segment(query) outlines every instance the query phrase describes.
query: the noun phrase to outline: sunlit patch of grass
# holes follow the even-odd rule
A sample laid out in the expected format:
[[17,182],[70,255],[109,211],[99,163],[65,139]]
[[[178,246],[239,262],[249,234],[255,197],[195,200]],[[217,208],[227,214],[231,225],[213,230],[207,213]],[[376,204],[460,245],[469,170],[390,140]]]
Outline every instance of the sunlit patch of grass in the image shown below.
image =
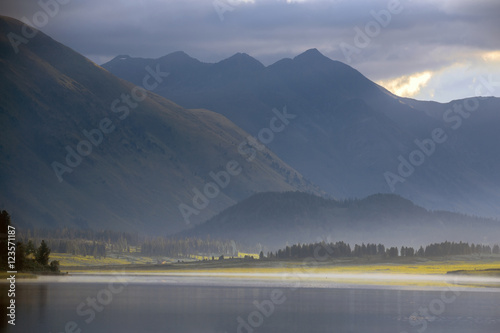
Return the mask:
[[[391,274],[424,275],[443,275],[450,271],[468,269],[476,270],[491,268],[495,266],[490,263],[467,264],[457,263],[447,263],[437,262],[435,263],[416,266],[381,264],[354,266],[355,265],[342,266],[338,265],[334,266],[321,266],[317,267],[305,266],[299,263],[296,264],[292,263],[283,264],[277,263],[276,266],[262,267],[203,267],[182,269],[183,272],[192,272],[235,273],[240,273],[244,274],[251,273],[280,273],[299,274],[304,273],[327,274],[372,274],[376,273]],[[172,267],[164,267],[167,272]],[[495,265],[500,268],[500,261]]]
[[259,254],[251,253],[246,253],[238,252],[238,256],[236,257],[240,258],[251,257],[255,259],[259,259]]
[[[212,256],[200,255],[192,255],[189,257],[197,260],[212,260]],[[214,260],[218,259],[219,258],[214,256]]]

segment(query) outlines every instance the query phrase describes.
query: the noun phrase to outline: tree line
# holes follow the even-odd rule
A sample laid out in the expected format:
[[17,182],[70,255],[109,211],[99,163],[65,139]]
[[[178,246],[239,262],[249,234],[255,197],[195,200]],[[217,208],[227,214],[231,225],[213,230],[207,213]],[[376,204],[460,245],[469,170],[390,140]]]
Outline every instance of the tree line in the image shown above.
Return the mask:
[[[186,257],[190,255],[213,254],[231,256],[237,253],[235,241],[229,240],[211,239],[208,235],[205,239],[194,237],[177,238],[173,237],[151,237],[128,232],[122,232],[107,230],[100,230],[61,228],[59,229],[38,229],[16,230],[16,238],[21,244],[18,251],[24,251],[29,258],[34,257],[39,248],[35,245],[43,243],[54,253],[66,253],[74,255],[91,256],[98,258],[105,257],[111,253],[119,254],[131,252],[131,247],[135,248],[135,252],[145,256]],[[295,244],[273,252],[267,252],[267,258],[274,259],[286,259],[315,257],[315,252],[319,248],[323,247],[329,250],[328,256],[333,258],[373,256],[386,257],[409,257],[418,256],[423,257],[476,254],[500,254],[500,248],[498,244],[493,246],[458,242],[445,242],[432,244],[416,249],[408,246],[386,248],[383,244],[356,244],[352,247],[343,241],[334,243]],[[1,211],[3,237],[7,222],[10,226],[10,217],[6,211]],[[0,250],[3,256],[0,260],[4,260],[7,247],[2,244]],[[346,200],[337,204],[343,205],[356,203],[355,200]],[[265,258],[264,253],[260,253],[260,258]]]
[[136,247],[140,245],[139,235],[136,233],[120,232],[108,230],[103,230],[97,231],[87,229],[83,230],[68,228],[63,228],[59,229],[31,229],[20,231],[18,237],[21,240],[26,243],[33,242],[38,243],[41,239],[45,240],[54,253],[64,253],[83,256],[92,256],[96,258],[101,258],[106,257],[107,252],[122,253],[130,253],[130,247]]
[[111,253],[118,254],[124,254],[131,253],[131,248],[135,248],[134,252],[139,253],[144,256],[186,257],[190,255],[205,254],[230,255],[235,255],[236,247],[234,241],[213,239],[209,237],[204,238],[190,237],[183,238],[167,237],[152,237],[136,234],[138,233],[119,232],[107,230],[98,231],[90,230],[82,230],[66,228],[60,229],[31,229],[19,231],[17,237],[30,248],[33,248],[33,243],[38,244],[43,239],[47,245],[51,248],[54,253],[64,253],[83,256],[92,256],[96,258],[103,258],[107,256]]
[[[500,254],[500,246],[496,245],[492,246],[488,245],[472,244],[461,242],[458,243],[446,241],[441,243],[434,243],[426,246],[425,249],[422,245],[417,251],[412,247],[403,246],[399,249],[395,247],[386,248],[383,244],[355,244],[354,248],[343,242],[330,243],[320,242],[309,244],[295,244],[276,251],[267,253],[267,259],[298,259],[321,257],[327,256],[332,258],[376,256],[387,258],[402,257],[412,257],[416,256],[423,257],[428,257],[458,255],[481,254],[489,255],[492,254]],[[260,259],[264,258],[263,253],[260,253]]]
[[226,241],[207,238],[206,239],[196,238],[171,238],[157,237],[145,241],[141,243],[141,254],[145,256],[168,256],[172,257],[183,256],[191,254],[211,254],[234,255],[236,250],[234,241]]
[[[39,272],[44,271],[59,272],[59,262],[55,260],[49,262],[49,258],[51,250],[44,240],[41,241],[39,246],[35,247],[34,243],[32,242],[26,244],[20,241],[15,242],[15,247],[9,242],[8,235],[8,231],[12,225],[10,216],[7,211],[3,210],[0,213],[0,269],[3,271],[10,271],[14,270],[20,272],[24,271]],[[9,267],[9,261],[12,262],[8,257],[14,257],[13,267]],[[16,252],[14,256],[11,256],[12,252]]]
[[99,242],[99,241],[107,243],[115,243],[121,240],[125,241],[129,246],[136,246],[139,242],[139,234],[134,232],[124,232],[109,230],[76,229],[64,227],[57,229],[26,229],[19,233],[19,237],[30,239],[39,239],[43,238],[64,239],[70,240],[79,239],[94,241]]

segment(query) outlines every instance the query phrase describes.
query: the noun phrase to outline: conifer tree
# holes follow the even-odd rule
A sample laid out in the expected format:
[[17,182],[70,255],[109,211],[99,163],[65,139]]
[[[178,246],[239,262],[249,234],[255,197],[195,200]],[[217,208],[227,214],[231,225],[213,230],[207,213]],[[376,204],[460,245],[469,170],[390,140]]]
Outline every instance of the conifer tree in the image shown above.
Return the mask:
[[41,243],[41,244],[36,253],[35,260],[40,264],[44,266],[46,266],[48,265],[49,257],[51,251],[49,247],[47,245],[43,239]]

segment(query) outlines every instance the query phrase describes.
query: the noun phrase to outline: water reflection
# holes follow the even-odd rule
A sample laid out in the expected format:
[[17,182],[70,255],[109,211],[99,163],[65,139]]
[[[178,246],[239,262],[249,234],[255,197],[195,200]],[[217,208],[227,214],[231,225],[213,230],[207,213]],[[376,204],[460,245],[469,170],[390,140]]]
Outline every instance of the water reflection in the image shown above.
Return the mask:
[[8,313],[7,308],[9,305],[9,299],[7,296],[9,287],[7,283],[0,283],[0,291],[1,295],[0,300],[0,325],[1,331],[3,331],[7,328],[9,318],[7,316]]

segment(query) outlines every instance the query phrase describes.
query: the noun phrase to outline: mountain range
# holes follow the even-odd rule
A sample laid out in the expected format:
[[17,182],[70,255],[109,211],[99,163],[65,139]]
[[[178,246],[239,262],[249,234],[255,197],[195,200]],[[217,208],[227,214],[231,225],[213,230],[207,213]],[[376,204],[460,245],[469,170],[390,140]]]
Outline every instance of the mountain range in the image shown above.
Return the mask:
[[[494,236],[498,221],[429,211],[434,208],[485,216],[499,216],[500,154],[497,148],[500,99],[495,98],[470,98],[445,104],[401,98],[392,94],[343,63],[329,59],[314,49],[266,67],[250,56],[240,53],[215,64],[203,63],[179,51],[158,59],[145,59],[119,56],[101,67],[39,31],[13,46],[13,36],[23,36],[23,22],[0,16],[0,209],[8,210],[15,224],[21,227],[53,228],[66,227],[135,231],[143,233],[230,237],[250,245],[313,241],[320,235],[340,240],[373,242],[391,237],[424,243],[433,238],[482,241]],[[373,194],[393,192],[397,195]]]
[[429,209],[443,209],[470,214],[500,217],[500,151],[495,144],[500,138],[500,99],[491,97],[474,97],[475,90],[488,91],[486,86],[476,86],[471,88],[471,97],[446,103],[413,100],[396,96],[344,63],[327,58],[314,48],[291,59],[283,59],[267,67],[247,54],[239,53],[217,63],[203,63],[182,52],[176,52],[157,59],[133,58],[122,54],[102,66],[112,73],[135,84],[141,84],[141,74],[146,66],[156,66],[171,74],[153,91],[187,108],[206,108],[222,114],[263,143],[269,141],[264,130],[268,125],[274,108],[280,109],[286,106],[289,113],[294,116],[287,128],[266,145],[287,163],[334,198],[364,197],[376,193],[396,193]]
[[[186,109],[140,87],[118,78],[74,51],[38,31],[36,36],[19,45],[17,54],[8,36],[23,36],[23,23],[6,17],[0,17],[0,181],[0,208],[8,210],[17,226],[45,228],[66,227],[121,230],[166,234],[182,230],[257,192],[298,190],[320,193],[317,189],[271,151],[254,149],[247,141],[248,134],[222,115],[203,109]],[[153,67],[141,73],[150,85],[160,81],[167,75]],[[245,154],[238,151],[240,146]]]
[[342,241],[352,244],[380,243],[390,246],[409,246],[418,247],[424,244],[446,240],[459,242],[464,241],[480,244],[497,244],[500,234],[499,221],[443,211],[430,211],[414,204],[410,201],[394,194],[375,194],[362,199],[335,200],[299,192],[287,192],[283,193],[268,192],[256,194],[226,209],[204,223],[180,233],[181,237],[208,237],[219,239],[233,239],[239,244],[255,251],[263,251],[275,250],[291,244]]

